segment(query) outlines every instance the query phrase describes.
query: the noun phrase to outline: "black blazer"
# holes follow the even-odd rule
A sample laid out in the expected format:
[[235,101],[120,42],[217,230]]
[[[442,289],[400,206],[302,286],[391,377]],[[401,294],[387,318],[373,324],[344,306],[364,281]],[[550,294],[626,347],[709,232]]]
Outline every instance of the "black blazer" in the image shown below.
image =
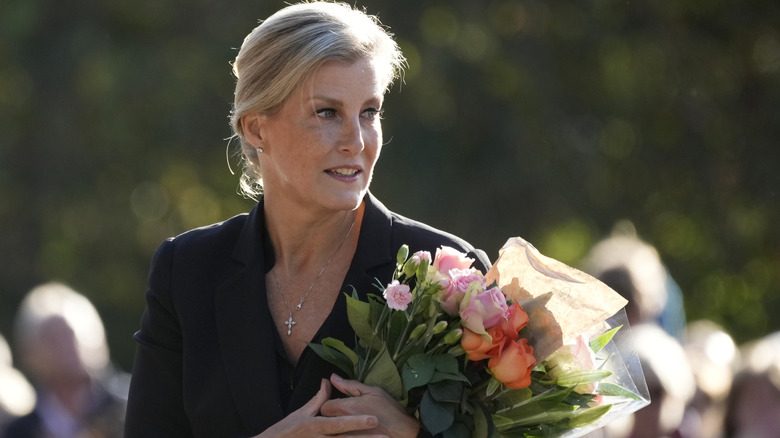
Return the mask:
[[[264,216],[262,201],[249,212],[211,226],[190,231],[162,243],[153,257],[146,295],[147,305],[142,317],[140,329],[135,335],[137,349],[129,395],[125,429],[125,437],[231,437],[257,435],[308,401],[319,389],[320,381],[336,370],[307,348],[303,353],[289,383],[282,381],[287,373],[279,360],[281,342],[267,303],[264,277],[268,263],[264,246]],[[484,272],[490,263],[486,255],[459,238],[390,212],[369,193],[365,199],[366,207],[356,252],[345,278],[342,292],[355,287],[360,294],[376,293],[375,278],[388,283],[394,269],[397,249],[407,243],[411,252],[428,249],[433,255],[439,246],[446,245],[468,252],[476,259],[475,266]],[[347,321],[345,297],[341,293],[313,341],[330,336],[350,342],[355,336]]]

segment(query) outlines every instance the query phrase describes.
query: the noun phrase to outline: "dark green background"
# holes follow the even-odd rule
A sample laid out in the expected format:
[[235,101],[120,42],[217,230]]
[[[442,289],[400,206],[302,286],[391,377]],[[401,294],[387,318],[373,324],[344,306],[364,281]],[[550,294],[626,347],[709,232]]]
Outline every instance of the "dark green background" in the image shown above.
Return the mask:
[[[633,222],[640,236],[657,247],[684,294],[688,319],[710,318],[723,325],[741,342],[780,328],[780,250],[778,178],[780,118],[780,3],[773,0],[647,1],[475,1],[372,0],[360,3],[391,27],[410,61],[404,85],[395,87],[386,102],[385,138],[392,140],[383,153],[372,189],[391,209],[458,234],[495,256],[508,236],[522,235],[545,253],[573,265],[622,218]],[[251,203],[236,194],[237,177],[229,172],[225,153],[233,81],[229,64],[244,37],[261,19],[285,4],[281,1],[49,0],[7,0],[0,3],[0,334],[9,336],[15,306],[32,285],[54,279],[65,281],[92,299],[105,319],[114,359],[129,371],[134,347],[131,337],[142,311],[146,272],[152,252],[164,237],[250,209]]]

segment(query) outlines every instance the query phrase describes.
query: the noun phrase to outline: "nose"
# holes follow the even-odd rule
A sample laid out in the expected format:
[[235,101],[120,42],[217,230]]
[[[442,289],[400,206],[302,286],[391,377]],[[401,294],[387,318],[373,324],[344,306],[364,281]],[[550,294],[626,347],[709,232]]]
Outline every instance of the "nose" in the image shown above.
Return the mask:
[[355,155],[361,152],[365,147],[365,140],[360,118],[357,117],[353,119],[345,119],[342,128],[340,143],[340,150],[351,155]]

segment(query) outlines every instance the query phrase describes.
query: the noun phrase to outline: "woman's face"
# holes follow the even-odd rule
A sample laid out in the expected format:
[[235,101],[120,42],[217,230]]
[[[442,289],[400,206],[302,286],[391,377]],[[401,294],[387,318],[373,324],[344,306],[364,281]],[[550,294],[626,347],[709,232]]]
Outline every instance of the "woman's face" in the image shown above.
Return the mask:
[[325,62],[309,81],[300,86],[287,100],[277,114],[258,117],[260,144],[264,151],[260,156],[266,199],[279,203],[289,203],[296,208],[319,210],[352,210],[359,206],[369,186],[373,170],[380,153],[382,142],[380,116],[385,84],[381,82],[378,69],[370,59],[363,59],[350,64],[333,61]]

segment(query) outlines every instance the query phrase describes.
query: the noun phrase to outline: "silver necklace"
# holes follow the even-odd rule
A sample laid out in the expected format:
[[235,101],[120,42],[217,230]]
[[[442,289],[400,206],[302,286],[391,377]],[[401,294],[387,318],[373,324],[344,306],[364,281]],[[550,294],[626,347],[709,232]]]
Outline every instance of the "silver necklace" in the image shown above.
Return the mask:
[[336,249],[321,269],[315,279],[297,305],[294,311],[290,309],[280,284],[274,270],[272,272],[277,288],[288,311],[289,317],[287,320],[282,323],[287,326],[287,333],[290,337],[292,330],[292,326],[297,323],[293,318],[293,312],[300,311],[306,299],[323,274],[325,270],[335,256],[340,250],[343,245],[350,235],[355,223],[354,218],[353,221],[349,228],[349,229],[344,238]]

